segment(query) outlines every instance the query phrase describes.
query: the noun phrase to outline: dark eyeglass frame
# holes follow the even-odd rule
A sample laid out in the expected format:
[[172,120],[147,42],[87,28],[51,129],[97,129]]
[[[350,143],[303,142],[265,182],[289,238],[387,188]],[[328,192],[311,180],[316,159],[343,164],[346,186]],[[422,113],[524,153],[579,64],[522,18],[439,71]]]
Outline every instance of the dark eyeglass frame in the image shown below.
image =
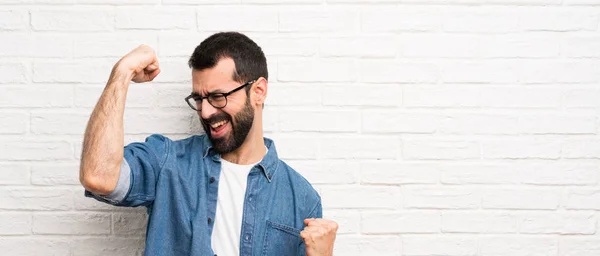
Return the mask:
[[[247,82],[236,88],[228,92],[224,93],[211,93],[203,97],[197,94],[191,93],[193,94],[191,94],[185,98],[186,103],[194,110],[197,111],[201,111],[201,106],[198,110],[195,105],[197,105],[202,106],[202,102],[205,98],[206,99],[208,100],[209,104],[215,108],[220,109],[225,108],[228,102],[226,97],[230,95],[249,85],[251,85],[255,83],[258,79],[256,79]],[[225,100],[225,104],[222,106],[215,106],[212,101],[216,99],[215,97],[223,97]],[[190,98],[191,98],[197,103],[195,104],[190,103]],[[199,103],[197,102],[200,101]]]

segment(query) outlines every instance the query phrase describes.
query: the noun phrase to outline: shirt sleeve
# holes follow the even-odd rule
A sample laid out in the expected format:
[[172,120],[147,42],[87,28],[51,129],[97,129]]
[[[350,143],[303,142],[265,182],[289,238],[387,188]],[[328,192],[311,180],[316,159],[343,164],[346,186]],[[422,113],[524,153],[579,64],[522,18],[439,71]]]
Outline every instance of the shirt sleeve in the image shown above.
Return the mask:
[[88,191],[85,192],[85,196],[94,198],[97,200],[117,206],[123,206],[134,207],[142,205],[147,206],[153,202],[156,194],[156,184],[160,173],[168,156],[168,149],[171,141],[164,136],[155,134],[146,138],[145,143],[138,142],[127,145],[124,149],[124,160],[121,166],[121,171],[117,188],[111,194],[103,196],[94,194]]

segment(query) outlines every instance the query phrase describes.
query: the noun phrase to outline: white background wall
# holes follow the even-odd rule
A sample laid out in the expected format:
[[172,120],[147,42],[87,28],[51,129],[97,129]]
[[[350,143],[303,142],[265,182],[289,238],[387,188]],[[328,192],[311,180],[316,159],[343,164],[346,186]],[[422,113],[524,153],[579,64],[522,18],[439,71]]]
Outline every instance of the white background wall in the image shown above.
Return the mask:
[[114,208],[84,197],[78,181],[78,165],[84,127],[105,83],[113,63],[138,44],[147,43],[157,50],[163,71],[154,83],[131,86],[126,113],[126,142],[138,141],[153,133],[164,133],[175,139],[200,132],[196,116],[182,100],[190,91],[190,71],[185,62],[195,46],[214,31],[241,30],[257,41],[268,55],[270,78],[265,125],[266,134],[275,140],[282,157],[314,183],[324,199],[325,215],[341,223],[335,255],[600,256],[599,216],[600,212],[599,160],[600,59],[600,0],[290,0],[0,0],[0,250],[2,255],[141,255],[145,228],[145,209]]

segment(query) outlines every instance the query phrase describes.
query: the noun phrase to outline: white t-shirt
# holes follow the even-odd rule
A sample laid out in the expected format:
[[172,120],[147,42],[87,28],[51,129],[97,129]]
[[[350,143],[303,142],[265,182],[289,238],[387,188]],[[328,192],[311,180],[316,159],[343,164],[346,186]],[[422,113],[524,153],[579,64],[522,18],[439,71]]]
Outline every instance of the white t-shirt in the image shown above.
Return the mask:
[[213,230],[211,238],[211,245],[214,253],[220,256],[228,256],[239,255],[240,238],[242,222],[244,202],[248,175],[253,166],[259,163],[260,161],[253,164],[245,165],[240,165],[229,162],[221,158],[221,173],[219,179],[217,204]]

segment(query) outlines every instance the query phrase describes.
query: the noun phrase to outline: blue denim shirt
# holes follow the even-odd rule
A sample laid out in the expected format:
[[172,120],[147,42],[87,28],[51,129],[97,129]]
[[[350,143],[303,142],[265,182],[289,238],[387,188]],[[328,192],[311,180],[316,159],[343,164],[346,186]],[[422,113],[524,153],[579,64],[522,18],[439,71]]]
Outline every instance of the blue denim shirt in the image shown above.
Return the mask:
[[[131,143],[125,147],[124,157],[130,169],[129,190],[123,199],[117,201],[85,191],[85,196],[118,206],[146,206],[149,217],[147,229],[145,255],[214,255],[211,246],[211,235],[215,220],[218,187],[221,167],[220,155],[213,150],[210,142],[206,135],[194,136],[182,140],[174,141],[160,135],[152,135],[143,143]],[[304,218],[322,218],[321,198],[308,181],[278,158],[273,140],[265,138],[264,141],[268,151],[262,160],[252,168],[248,176],[244,203],[240,241],[240,255],[305,255],[305,245],[299,235],[304,226]]]

